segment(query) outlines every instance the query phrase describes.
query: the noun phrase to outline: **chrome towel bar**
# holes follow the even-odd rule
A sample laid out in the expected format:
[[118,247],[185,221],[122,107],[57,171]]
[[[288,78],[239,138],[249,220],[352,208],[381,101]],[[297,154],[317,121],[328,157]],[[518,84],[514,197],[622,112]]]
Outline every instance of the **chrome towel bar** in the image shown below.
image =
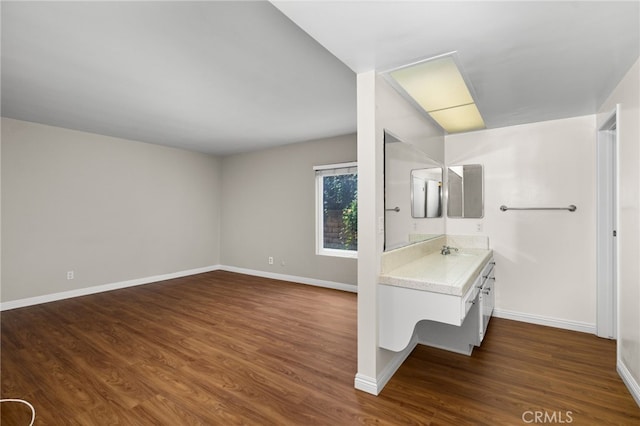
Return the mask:
[[572,212],[576,211],[577,207],[574,205],[570,205],[567,207],[521,207],[517,208],[513,207],[508,207],[504,205],[500,206],[500,211],[515,210],[567,210],[571,212]]

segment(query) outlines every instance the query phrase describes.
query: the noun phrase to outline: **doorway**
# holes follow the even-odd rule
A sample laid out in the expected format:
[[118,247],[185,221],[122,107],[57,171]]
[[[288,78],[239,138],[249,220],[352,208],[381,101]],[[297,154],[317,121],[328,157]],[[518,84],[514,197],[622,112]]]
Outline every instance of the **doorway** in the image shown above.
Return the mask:
[[618,137],[618,106],[614,111],[607,116],[603,124],[599,127],[597,137],[597,228],[596,232],[597,268],[597,303],[596,334],[600,337],[612,339],[617,338],[617,236],[618,196],[617,159]]

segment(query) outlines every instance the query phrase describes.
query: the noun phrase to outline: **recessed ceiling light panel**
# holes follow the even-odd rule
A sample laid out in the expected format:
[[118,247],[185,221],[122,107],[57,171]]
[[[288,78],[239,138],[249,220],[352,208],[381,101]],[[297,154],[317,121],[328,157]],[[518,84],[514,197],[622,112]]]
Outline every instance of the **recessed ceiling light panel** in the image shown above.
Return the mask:
[[452,55],[445,55],[393,70],[388,73],[392,81],[421,108],[426,112],[448,133],[455,133],[485,128],[484,122],[475,104],[470,91]]
[[483,120],[475,104],[469,104],[430,112],[431,117],[445,129],[449,133],[456,133],[468,131],[484,129],[485,125]]

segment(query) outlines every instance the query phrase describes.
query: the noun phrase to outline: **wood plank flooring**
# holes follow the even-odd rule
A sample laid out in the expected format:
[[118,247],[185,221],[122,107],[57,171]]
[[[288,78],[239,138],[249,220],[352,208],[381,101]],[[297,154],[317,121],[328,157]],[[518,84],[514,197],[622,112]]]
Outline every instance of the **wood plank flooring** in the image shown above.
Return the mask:
[[[1,398],[25,398],[35,405],[37,425],[369,425],[511,425],[532,423],[537,417],[549,423],[640,425],[640,410],[615,371],[615,343],[595,336],[493,318],[482,347],[469,357],[418,345],[378,398],[352,388],[356,369],[356,294],[218,271],[179,279],[2,312],[1,317]],[[2,425],[28,425],[30,413],[27,407],[12,403],[0,405]]]

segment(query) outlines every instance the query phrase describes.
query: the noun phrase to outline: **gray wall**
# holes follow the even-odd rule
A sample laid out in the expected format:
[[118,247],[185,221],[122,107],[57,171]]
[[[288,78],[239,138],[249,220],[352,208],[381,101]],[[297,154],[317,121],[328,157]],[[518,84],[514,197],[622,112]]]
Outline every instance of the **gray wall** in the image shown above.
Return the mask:
[[[209,155],[9,119],[2,118],[1,144],[2,226],[2,301],[9,301],[215,265],[219,263],[219,214],[221,175],[220,160]],[[68,281],[65,273],[70,270],[75,270],[75,279]]]
[[[357,281],[357,260],[315,255],[315,175],[312,166],[355,161],[357,153],[356,134],[344,136],[283,146],[266,150],[228,156],[223,159],[223,192],[221,241],[223,265],[271,273],[275,273],[355,285]],[[268,265],[268,256],[274,256],[274,265]]]
[[[171,148],[10,119],[2,118],[1,151],[2,286],[0,301],[6,302],[134,280],[219,265],[354,285],[357,281],[357,260],[315,255],[315,182],[313,165],[356,161],[356,135],[351,135],[295,144],[222,158]],[[74,280],[67,280],[66,273],[74,270]],[[275,257],[274,265],[268,265],[267,256]]]

